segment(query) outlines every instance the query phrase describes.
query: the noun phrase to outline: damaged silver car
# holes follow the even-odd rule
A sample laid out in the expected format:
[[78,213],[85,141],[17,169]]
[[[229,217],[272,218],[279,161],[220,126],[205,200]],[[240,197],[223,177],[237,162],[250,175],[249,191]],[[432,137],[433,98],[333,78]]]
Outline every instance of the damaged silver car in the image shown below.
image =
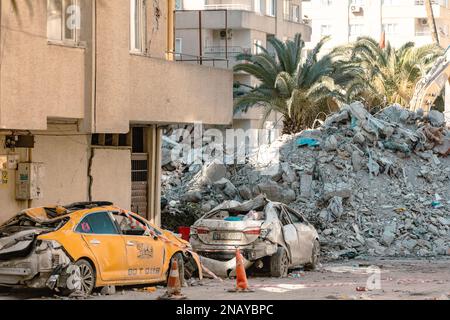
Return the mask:
[[315,268],[319,261],[320,247],[318,234],[314,227],[298,212],[293,210],[284,204],[270,201],[262,195],[254,199],[241,204],[236,201],[228,201],[223,203],[203,216],[191,227],[190,242],[193,248],[201,257],[203,264],[219,276],[231,276],[236,265],[235,256],[236,249],[239,248],[244,256],[246,269],[252,266],[260,270],[266,270],[274,277],[287,277],[288,270],[303,266],[310,270]]

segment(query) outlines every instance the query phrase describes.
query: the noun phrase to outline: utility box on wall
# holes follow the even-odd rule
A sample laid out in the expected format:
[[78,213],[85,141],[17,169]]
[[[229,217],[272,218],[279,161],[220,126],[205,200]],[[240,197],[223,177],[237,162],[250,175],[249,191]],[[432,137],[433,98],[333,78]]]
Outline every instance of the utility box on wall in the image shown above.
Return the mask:
[[18,166],[16,178],[16,200],[29,200],[42,199],[43,195],[42,189],[41,185],[44,173],[43,170],[44,168],[43,163],[19,163]]

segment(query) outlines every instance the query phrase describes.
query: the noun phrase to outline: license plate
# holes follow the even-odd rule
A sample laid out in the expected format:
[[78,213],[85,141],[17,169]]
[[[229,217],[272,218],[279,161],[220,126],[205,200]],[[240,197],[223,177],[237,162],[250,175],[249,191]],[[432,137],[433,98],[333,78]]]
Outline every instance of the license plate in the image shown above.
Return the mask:
[[213,235],[213,240],[241,240],[242,238],[242,233],[230,232],[232,233],[218,232],[214,232]]

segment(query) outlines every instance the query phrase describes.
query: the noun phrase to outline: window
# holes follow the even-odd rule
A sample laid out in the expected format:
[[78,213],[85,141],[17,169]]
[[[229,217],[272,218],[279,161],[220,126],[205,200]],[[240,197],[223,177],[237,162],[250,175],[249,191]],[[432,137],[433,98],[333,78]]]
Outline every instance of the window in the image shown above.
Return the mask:
[[352,36],[358,36],[362,35],[364,26],[362,25],[364,24],[351,24],[349,28],[349,35]]
[[123,147],[127,148],[131,147],[131,135],[129,134],[92,134],[91,141],[91,145],[94,146],[118,147]]
[[300,22],[300,6],[298,5],[293,5],[292,8],[292,20],[295,22]]
[[97,212],[88,215],[77,225],[76,231],[80,233],[105,235],[110,234],[119,234],[117,229],[107,212]]
[[146,16],[146,0],[130,0],[130,48],[131,52],[141,53],[145,53],[147,51],[146,44],[146,33],[147,29]]
[[114,213],[114,218],[122,234],[127,235],[132,235],[141,236],[145,235],[145,230],[140,224],[137,220],[130,216],[131,220],[123,214]]
[[175,3],[175,10],[183,10],[183,0],[176,0]]
[[399,5],[399,0],[383,0],[383,5],[389,6],[398,5]]
[[390,35],[397,34],[398,30],[398,24],[392,23],[385,23],[387,24],[383,24],[383,31],[388,35]]
[[176,38],[175,41],[175,56],[177,60],[181,59],[182,57],[182,38]]
[[254,0],[254,11],[259,14],[263,13],[261,11],[261,0]]
[[262,48],[261,50],[262,42],[261,40],[254,40],[254,52],[255,54],[259,54],[262,53]]
[[284,17],[285,20],[290,20],[291,18],[290,12],[291,8],[291,0],[284,0],[284,5],[283,9]]
[[47,36],[48,40],[66,42],[76,43],[80,41],[81,21],[81,0],[47,0]]
[[323,6],[331,6],[333,2],[332,0],[321,0],[322,7]]
[[363,6],[364,4],[364,0],[351,0],[351,5],[358,6]]
[[114,219],[122,234],[126,235],[147,236],[146,231],[141,225],[147,226],[149,230],[153,231],[156,235],[161,235],[161,232],[146,223],[142,220],[130,215],[128,218],[126,215],[115,212],[113,215]]
[[276,14],[276,0],[266,0],[266,14],[274,17]]
[[331,35],[331,30],[332,26],[330,25],[321,25],[321,36],[326,36]]
[[303,223],[305,222],[303,218],[300,215],[289,208],[288,207],[284,207],[285,210],[292,222],[293,223]]

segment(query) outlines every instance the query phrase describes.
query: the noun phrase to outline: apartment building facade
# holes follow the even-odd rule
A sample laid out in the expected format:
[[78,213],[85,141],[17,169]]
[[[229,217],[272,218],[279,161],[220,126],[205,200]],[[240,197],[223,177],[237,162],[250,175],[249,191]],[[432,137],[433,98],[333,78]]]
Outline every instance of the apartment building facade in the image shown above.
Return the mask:
[[[296,33],[301,33],[306,42],[310,40],[311,28],[305,25],[301,18],[301,0],[178,0],[175,16],[175,24],[176,28],[174,45],[177,59],[185,62],[200,63],[220,68],[226,68],[231,69],[236,63],[235,57],[240,53],[255,53],[259,51],[258,45],[267,47],[267,38],[274,36],[280,39],[292,39]],[[235,114],[233,122],[235,128],[249,129],[263,127],[261,121],[263,113],[260,108],[254,108],[246,113]],[[249,85],[255,85],[257,80],[243,73],[234,73],[234,80]],[[281,116],[274,114],[266,124],[265,128],[279,127],[281,123]]]
[[19,0],[17,10],[11,5],[11,1],[1,1],[0,104],[0,223],[26,207],[96,200],[111,201],[124,208],[136,211],[156,223],[160,223],[160,183],[161,133],[164,125],[199,122],[226,125],[232,122],[232,89],[233,73],[227,70],[173,62],[173,13],[175,1],[116,0],[112,1],[86,0],[37,0],[30,3]]
[[[331,39],[324,48],[330,49],[335,46],[353,42],[360,36],[370,36],[376,39],[381,39],[382,33],[385,32],[385,37],[393,46],[398,47],[409,41],[413,41],[418,45],[428,44],[433,42],[428,22],[426,8],[423,0],[303,0],[302,11],[304,21],[312,26],[311,42],[307,45],[310,49],[324,36],[330,35]],[[432,5],[441,45],[445,48],[450,45],[450,9],[448,0],[434,0]]]

